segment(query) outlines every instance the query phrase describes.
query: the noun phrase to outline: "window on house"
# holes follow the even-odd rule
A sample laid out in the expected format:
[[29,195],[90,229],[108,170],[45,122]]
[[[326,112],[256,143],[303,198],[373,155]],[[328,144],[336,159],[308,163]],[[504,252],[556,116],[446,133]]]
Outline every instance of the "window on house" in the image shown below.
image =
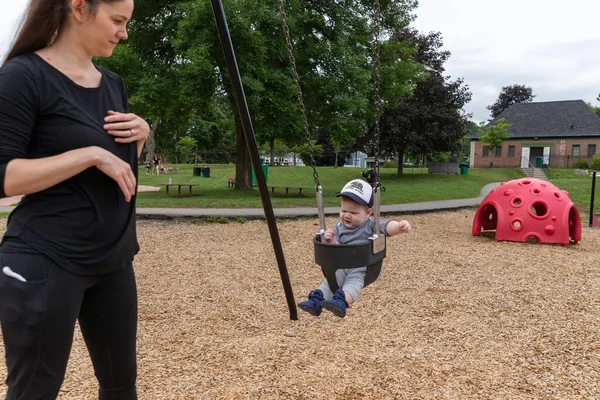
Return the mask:
[[508,145],[508,157],[515,157],[515,147],[514,145],[510,145],[509,147]]
[[576,144],[578,145],[572,145],[572,156],[576,157],[580,156],[580,145]]
[[484,146],[483,149],[483,157],[489,157],[489,150],[487,146]]
[[589,157],[593,157],[596,153],[596,145],[594,144],[589,144],[587,150],[587,156]]
[[497,146],[495,150],[495,157],[501,157],[502,155],[502,146]]

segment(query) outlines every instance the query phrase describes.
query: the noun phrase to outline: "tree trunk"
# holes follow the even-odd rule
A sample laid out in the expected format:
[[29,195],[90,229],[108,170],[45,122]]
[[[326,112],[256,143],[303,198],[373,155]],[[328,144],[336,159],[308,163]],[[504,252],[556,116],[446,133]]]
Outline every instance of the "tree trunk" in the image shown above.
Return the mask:
[[252,174],[251,176],[252,165],[250,156],[243,129],[242,123],[237,108],[234,103],[233,108],[236,131],[236,182],[235,184],[237,189],[242,189],[247,190],[252,188]]
[[397,176],[403,176],[403,162],[405,149],[399,149],[397,154],[398,158],[397,172]]
[[155,140],[155,135],[158,125],[160,121],[160,118],[157,118],[151,123],[149,135],[145,143],[145,147],[146,153],[145,159],[146,163],[152,165],[152,159],[155,152],[156,143]]
[[177,146],[177,144],[180,138],[180,136],[178,132],[176,132],[174,138],[174,144],[175,162],[176,164],[180,164],[181,162],[181,153]]
[[274,137],[270,139],[270,165],[274,165],[275,152],[274,145],[275,139]]
[[338,166],[338,155],[339,153],[336,149],[335,154],[334,168],[337,168]]

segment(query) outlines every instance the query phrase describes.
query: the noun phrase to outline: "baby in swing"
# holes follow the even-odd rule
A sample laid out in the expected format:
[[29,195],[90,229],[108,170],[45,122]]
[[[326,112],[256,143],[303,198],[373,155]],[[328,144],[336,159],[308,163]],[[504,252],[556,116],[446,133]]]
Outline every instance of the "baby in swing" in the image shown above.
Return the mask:
[[[342,244],[353,244],[366,242],[374,233],[374,221],[372,217],[373,195],[373,190],[370,184],[360,179],[356,179],[347,183],[336,197],[341,197],[340,218],[333,229],[329,229],[325,232],[323,240],[325,243]],[[339,289],[333,294],[326,279],[324,279],[319,288],[310,292],[307,300],[299,303],[297,307],[315,316],[319,316],[324,308],[339,317],[345,317],[346,311],[357,299],[364,285],[367,270],[366,266],[361,268],[345,269],[336,270],[336,278]],[[406,221],[380,220],[380,232],[386,236],[393,236],[411,231],[411,225]]]

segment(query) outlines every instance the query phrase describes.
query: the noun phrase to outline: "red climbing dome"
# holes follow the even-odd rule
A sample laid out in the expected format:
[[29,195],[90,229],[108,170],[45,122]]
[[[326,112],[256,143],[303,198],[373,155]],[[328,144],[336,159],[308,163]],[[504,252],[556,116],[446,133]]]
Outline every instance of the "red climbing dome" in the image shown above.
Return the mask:
[[472,235],[480,235],[482,230],[496,230],[495,238],[499,241],[507,241],[526,242],[533,237],[540,243],[559,243],[565,245],[569,243],[570,239],[576,243],[581,240],[581,221],[578,209],[568,197],[568,192],[560,189],[546,181],[533,178],[522,178],[503,183],[498,187],[489,192],[480,205],[473,220]]

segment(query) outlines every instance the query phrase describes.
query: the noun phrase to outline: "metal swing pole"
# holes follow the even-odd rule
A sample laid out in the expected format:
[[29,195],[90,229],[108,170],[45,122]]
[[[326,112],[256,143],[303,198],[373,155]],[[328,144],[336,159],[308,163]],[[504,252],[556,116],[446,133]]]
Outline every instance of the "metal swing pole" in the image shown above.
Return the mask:
[[221,0],[210,0],[218,30],[234,92],[235,101],[239,112],[248,149],[252,162],[270,233],[290,313],[290,320],[298,320],[297,310],[283,252],[272,206],[261,165],[255,136],[247,104],[228,27],[223,7]]
[[590,204],[589,223],[589,227],[593,227],[594,209],[595,188],[596,182],[596,177],[597,171],[593,171],[592,182],[591,195]]

